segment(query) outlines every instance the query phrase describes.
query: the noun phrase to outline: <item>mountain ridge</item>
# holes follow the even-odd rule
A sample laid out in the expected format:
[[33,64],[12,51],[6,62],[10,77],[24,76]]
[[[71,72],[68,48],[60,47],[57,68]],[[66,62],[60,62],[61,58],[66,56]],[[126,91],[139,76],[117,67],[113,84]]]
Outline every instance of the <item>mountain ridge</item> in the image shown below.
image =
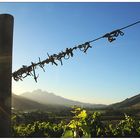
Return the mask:
[[18,95],[12,94],[12,110],[14,111],[18,110],[19,111],[28,111],[26,112],[30,111],[34,111],[38,110],[50,112],[56,112],[62,110],[67,109],[69,108],[59,105],[55,106],[57,105],[47,105],[41,104],[35,101],[28,99],[24,97],[22,97]]
[[111,108],[118,109],[124,108],[122,109],[127,108],[133,108],[140,107],[140,94],[136,94],[138,95],[135,95],[129,98],[127,98],[124,100],[120,102],[112,104],[107,107]]
[[94,109],[96,106],[97,108],[107,106],[103,104],[97,104],[85,103],[78,101],[71,100],[57,95],[53,93],[50,93],[46,91],[43,91],[39,89],[37,90],[32,91],[34,92],[26,92],[20,95],[22,97],[26,97],[26,98],[31,100],[36,101],[42,104],[49,104],[58,105],[71,106],[75,105],[87,107],[92,107],[92,109],[94,105]]
[[54,110],[59,108],[63,108],[67,107],[68,108],[74,105],[81,106],[79,107],[97,108],[102,108],[107,109],[111,108],[116,109],[140,109],[140,94],[138,94],[136,95],[121,101],[121,102],[114,103],[109,105],[97,104],[85,103],[68,99],[65,98],[54,94],[55,93],[49,93],[45,91],[40,90],[36,90],[32,92],[28,92],[24,93],[21,95],[20,96],[16,95],[13,94],[12,103],[13,108],[15,108],[21,110],[30,110],[37,109]]

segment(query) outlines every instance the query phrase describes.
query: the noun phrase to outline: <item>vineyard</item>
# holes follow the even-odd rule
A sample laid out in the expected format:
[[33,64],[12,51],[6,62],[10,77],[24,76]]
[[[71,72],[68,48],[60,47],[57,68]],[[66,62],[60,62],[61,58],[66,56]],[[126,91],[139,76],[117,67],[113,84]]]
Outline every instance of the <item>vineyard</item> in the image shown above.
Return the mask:
[[100,138],[111,137],[140,137],[140,121],[136,119],[125,114],[122,120],[118,120],[118,121],[114,123],[111,121],[102,121],[101,118],[102,114],[100,112],[96,112],[90,113],[85,109],[84,109],[77,107],[73,107],[71,113],[72,113],[72,117],[68,120],[67,121],[63,120],[60,122],[56,123],[52,121],[43,121],[43,119],[38,121],[34,121],[30,123],[19,123],[17,115],[13,115],[12,118],[12,137],[32,137],[30,138],[37,137],[35,138],[40,137],[40,138],[44,137],[51,138],[92,138],[96,137]]

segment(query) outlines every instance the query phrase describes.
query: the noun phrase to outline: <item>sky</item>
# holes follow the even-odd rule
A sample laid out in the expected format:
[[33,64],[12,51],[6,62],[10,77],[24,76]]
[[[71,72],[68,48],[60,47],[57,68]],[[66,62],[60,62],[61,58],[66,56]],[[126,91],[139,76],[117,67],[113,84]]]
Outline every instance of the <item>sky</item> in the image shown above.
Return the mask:
[[[7,13],[14,16],[14,25],[13,48],[13,61],[12,72],[16,71],[24,65],[29,65],[33,62],[38,62],[38,56],[43,60],[47,58],[47,53],[52,54],[57,53],[68,48],[78,45],[101,36],[106,33],[140,20],[140,3],[134,3],[130,2],[124,3],[98,2],[85,3],[64,2],[58,3],[54,2],[34,3],[36,2],[29,3],[23,2],[21,3],[15,2],[8,3],[0,2],[0,14]],[[124,36],[119,36],[116,40],[111,43],[106,40],[105,38],[95,42],[91,43],[92,48],[88,50],[86,54],[78,50],[74,52],[74,56],[68,60],[63,60],[63,65],[62,67],[58,61],[59,66],[55,66],[50,64],[45,66],[45,74],[42,69],[37,68],[36,72],[39,76],[37,84],[32,77],[27,77],[22,81],[15,82],[17,81],[12,80],[12,92],[19,95],[27,91],[32,91],[37,89],[41,89],[69,99],[85,102],[107,104],[118,102],[140,93],[140,38],[139,40],[140,32],[140,23],[134,26],[124,30]]]

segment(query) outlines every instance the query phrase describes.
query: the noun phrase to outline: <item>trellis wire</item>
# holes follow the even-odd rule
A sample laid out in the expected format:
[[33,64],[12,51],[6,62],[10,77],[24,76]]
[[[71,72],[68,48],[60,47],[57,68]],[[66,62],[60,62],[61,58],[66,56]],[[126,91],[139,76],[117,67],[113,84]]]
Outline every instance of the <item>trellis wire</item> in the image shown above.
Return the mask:
[[16,71],[12,73],[12,76],[15,81],[19,81],[20,80],[22,81],[25,77],[29,76],[33,76],[35,81],[37,82],[37,77],[38,79],[39,75],[36,75],[36,71],[35,71],[37,66],[38,66],[43,69],[44,73],[45,71],[44,67],[46,63],[47,64],[52,63],[50,64],[58,66],[56,65],[58,65],[56,61],[56,60],[60,61],[61,65],[63,65],[62,58],[66,59],[70,59],[69,58],[74,56],[73,51],[78,49],[83,52],[86,53],[89,48],[92,48],[91,44],[89,44],[99,40],[103,38],[107,38],[110,43],[114,41],[119,35],[122,36],[124,35],[124,32],[121,31],[123,30],[130,27],[135,25],[139,23],[140,23],[140,21],[138,21],[136,22],[131,24],[116,30],[109,32],[111,33],[106,33],[106,34],[102,36],[97,38],[90,41],[88,41],[80,45],[76,46],[72,48],[66,48],[66,50],[64,51],[62,51],[57,54],[49,55],[47,52],[48,58],[42,61],[41,61],[39,56],[39,60],[38,63],[33,63],[32,61],[30,66],[23,65],[20,69],[19,69]]

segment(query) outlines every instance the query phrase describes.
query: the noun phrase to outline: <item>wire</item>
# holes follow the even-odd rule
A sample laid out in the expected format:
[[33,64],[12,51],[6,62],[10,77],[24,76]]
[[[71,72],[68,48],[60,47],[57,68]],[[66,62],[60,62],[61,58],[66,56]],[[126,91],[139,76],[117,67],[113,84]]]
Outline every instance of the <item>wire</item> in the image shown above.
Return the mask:
[[131,24],[119,29],[119,30],[123,30],[130,27],[135,25],[139,23],[140,23],[140,21],[138,21],[136,22]]
[[102,38],[104,38],[102,36],[100,37],[90,41],[87,42],[91,43],[101,39]]
[[[119,29],[117,30],[121,30],[120,31],[130,27],[135,25],[139,23],[140,23],[140,21],[136,21],[138,22],[133,23]],[[99,37],[90,41],[87,42],[91,43],[94,42],[103,38],[105,36],[100,36],[102,37]],[[115,29],[115,31],[116,31],[116,30]]]
[[103,38],[107,38],[109,42],[111,42],[117,39],[115,38],[119,36],[123,36],[125,34],[121,31],[123,30],[130,27],[140,23],[140,21],[138,21],[136,22],[131,24],[116,30],[109,32],[111,33],[106,33],[106,34],[102,36],[97,38],[90,41],[88,41],[83,44],[76,46],[72,48],[66,48],[66,50],[64,51],[62,51],[57,54],[50,55],[47,53],[48,54],[48,58],[42,61],[41,61],[39,56],[39,62],[37,63],[33,63],[32,61],[30,66],[26,66],[24,65],[19,69],[16,71],[12,73],[12,76],[15,81],[19,81],[20,80],[22,81],[25,77],[29,76],[33,76],[35,81],[37,82],[37,79],[39,76],[40,75],[36,76],[36,74],[35,70],[37,66],[38,66],[43,69],[44,73],[45,72],[44,68],[45,64],[47,64],[51,63],[53,65],[54,63],[57,67],[56,59],[57,60],[61,62],[61,65],[63,65],[62,60],[62,58],[67,59],[74,56],[73,51],[78,49],[83,52],[86,53],[89,48],[91,48],[93,47],[89,44],[91,43],[99,40]]

